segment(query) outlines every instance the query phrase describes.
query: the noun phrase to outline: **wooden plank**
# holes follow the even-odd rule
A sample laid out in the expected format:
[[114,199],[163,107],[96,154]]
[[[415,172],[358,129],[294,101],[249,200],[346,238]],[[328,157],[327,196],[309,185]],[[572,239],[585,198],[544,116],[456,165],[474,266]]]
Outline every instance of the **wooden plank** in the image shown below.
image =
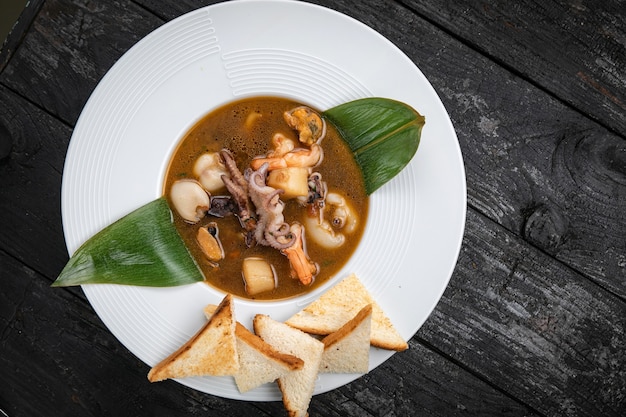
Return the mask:
[[[322,400],[326,406],[331,406],[337,410],[338,415],[373,416],[420,416],[424,415],[439,416],[531,416],[538,415],[530,408],[516,401],[485,383],[478,381],[476,377],[440,355],[425,347],[413,339],[409,344],[409,350],[396,354],[375,371],[342,388],[322,395]],[[311,415],[328,415],[326,409],[319,409],[314,397]]]
[[[228,400],[194,391],[172,381],[151,384],[147,380],[148,367],[126,350],[102,324],[86,302],[64,289],[50,289],[48,280],[0,250],[0,268],[4,290],[0,294],[0,377],[0,405],[11,417],[45,415],[52,409],[62,416],[101,416],[206,415],[212,411],[226,417],[246,415],[272,416],[283,414],[282,403],[254,403]],[[412,415],[416,412],[444,416],[475,414],[486,416],[523,416],[534,415],[529,410],[437,354],[412,342],[409,350],[396,355],[379,369],[340,389],[314,397],[311,406],[312,415],[343,416]]]
[[0,85],[0,176],[2,183],[0,190],[0,248],[28,265],[32,265],[51,279],[58,273],[66,262],[68,256],[64,241],[61,220],[60,194],[63,166],[66,150],[70,139],[71,129]]
[[0,272],[4,289],[0,293],[0,401],[0,407],[11,417],[48,415],[52,409],[55,415],[74,416],[120,416],[124,415],[143,416],[165,415],[174,416],[204,416],[214,412],[224,416],[251,415],[263,416],[276,415],[282,410],[282,405],[274,403],[265,407],[266,411],[260,412],[255,404],[228,400],[196,392],[172,381],[152,384],[147,381],[148,367],[128,352],[102,324],[86,302],[64,289],[50,289],[48,280],[0,250]]
[[545,415],[608,416],[622,416],[626,406],[626,330],[623,318],[626,317],[626,303],[595,285],[574,271],[537,250],[482,216],[470,210],[463,248],[455,275],[434,313],[418,333],[418,338],[423,338],[485,378]]
[[164,22],[129,1],[115,2],[98,1],[86,3],[78,0],[50,0],[45,2],[27,35],[0,76],[0,82],[33,101],[67,123],[74,124],[90,94],[101,78],[120,56],[138,41]]
[[19,46],[26,32],[39,11],[45,0],[32,0],[25,3],[24,8],[4,42],[0,47],[0,72],[2,71],[14,52]]
[[506,1],[492,0],[477,2],[467,0],[451,2],[447,1],[401,0],[410,9],[445,29],[476,49],[575,107],[615,132],[622,133],[626,130],[626,75],[623,70],[626,65],[626,10],[623,1],[615,0],[587,3],[562,0],[517,2],[513,5]]
[[428,66],[422,66],[442,94],[442,98],[453,119],[463,152],[467,175],[469,204],[534,245],[569,265],[620,296],[626,298],[626,146],[624,140],[517,78],[512,78],[505,70],[460,48],[450,52],[459,64],[456,71],[449,65],[444,81]]

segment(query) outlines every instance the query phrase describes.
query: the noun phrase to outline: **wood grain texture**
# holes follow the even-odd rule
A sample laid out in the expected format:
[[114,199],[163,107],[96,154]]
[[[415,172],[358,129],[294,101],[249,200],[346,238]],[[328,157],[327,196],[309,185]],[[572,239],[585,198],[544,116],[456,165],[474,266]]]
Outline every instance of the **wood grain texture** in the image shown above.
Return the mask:
[[125,51],[163,22],[134,4],[126,1],[114,2],[85,2],[77,1],[46,1],[25,38],[0,77],[0,82],[26,97],[67,123],[74,125],[91,92],[105,73]]
[[[10,417],[55,415],[72,416],[120,416],[125,415],[166,416],[211,415],[219,412],[226,416],[239,414],[266,416],[280,412],[283,405],[276,404],[267,407],[268,412],[260,412],[254,404],[227,400],[198,393],[172,381],[156,384],[149,383],[147,377],[148,367],[128,352],[102,324],[88,304],[67,291],[50,288],[48,280],[0,251],[0,267],[3,290],[0,294],[0,355],[1,380],[0,389],[0,406]],[[17,275],[21,279],[8,279]]]
[[35,18],[44,2],[44,0],[32,0],[26,2],[23,10],[2,45],[0,45],[0,72],[2,71],[12,56],[12,55],[21,43],[25,34]]
[[[626,405],[626,321],[615,318],[626,318],[626,304],[589,281],[584,277],[545,254],[525,244],[523,240],[474,212],[470,212],[462,251],[454,277],[434,313],[418,333],[418,337],[424,338],[490,381],[545,415],[606,416],[622,416]],[[519,374],[530,376],[520,384]]]
[[[620,296],[626,298],[626,186],[626,141],[546,95],[537,92],[523,80],[511,78],[500,68],[479,60],[471,66],[459,66],[458,77],[446,77],[446,86],[442,88],[442,97],[453,117],[462,148],[466,167],[469,204],[510,230],[526,238],[528,242],[551,254]],[[483,77],[487,77],[492,81],[484,87]],[[455,56],[460,57],[463,51],[455,51]]]
[[[486,416],[537,416],[534,411],[484,382],[479,382],[476,377],[456,364],[445,359],[438,353],[413,340],[409,344],[409,350],[396,354],[373,372],[342,388],[320,396],[321,402],[332,405],[336,408],[338,415],[371,416],[461,416],[465,415]],[[327,415],[319,409],[314,397],[311,415]]]
[[0,248],[27,265],[31,265],[43,274],[54,274],[62,268],[68,257],[63,234],[61,220],[60,189],[65,152],[70,139],[71,129],[0,85],[0,176],[2,183],[0,190]]
[[[349,15],[373,27],[403,50],[422,70],[438,92],[455,125],[466,165],[469,205],[466,234],[460,258],[449,287],[435,311],[405,351],[354,383],[313,398],[312,415],[339,416],[431,415],[436,416],[619,416],[626,407],[625,338],[626,296],[626,150],[618,101],[623,103],[623,11],[618,2],[572,3],[435,2],[366,0],[358,2],[321,0],[316,2]],[[0,409],[12,416],[48,415],[51,409],[63,415],[169,415],[282,416],[282,404],[232,401],[196,392],[171,381],[151,385],[146,378],[148,368],[107,332],[79,289],[50,289],[49,285],[66,261],[59,206],[63,161],[74,123],[97,82],[129,47],[163,22],[214,1],[157,2],[48,0],[25,28],[0,75],[0,261]]]
[[476,49],[558,97],[615,132],[626,132],[626,25],[626,9],[622,0],[613,0],[598,2],[586,2],[571,0],[531,1],[511,2],[497,0],[448,2],[444,1],[402,0],[411,10],[440,26]]

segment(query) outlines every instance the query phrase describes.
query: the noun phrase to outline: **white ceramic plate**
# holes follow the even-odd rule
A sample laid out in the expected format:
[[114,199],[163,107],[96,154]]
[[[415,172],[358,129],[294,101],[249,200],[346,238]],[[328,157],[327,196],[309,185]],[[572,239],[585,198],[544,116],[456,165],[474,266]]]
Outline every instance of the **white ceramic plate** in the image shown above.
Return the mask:
[[[293,98],[322,110],[360,97],[379,96],[407,102],[427,117],[420,147],[412,162],[402,173],[371,196],[368,224],[360,246],[344,270],[333,281],[313,293],[290,300],[270,303],[236,300],[237,319],[250,328],[252,315],[263,312],[278,320],[286,320],[338,280],[355,271],[407,341],[411,338],[431,313],[447,285],[459,253],[465,223],[466,197],[464,169],[458,142],[450,120],[438,96],[418,68],[388,40],[360,22],[332,10],[300,2],[263,0],[221,3],[191,12],[162,26],[136,44],[109,71],[96,88],[82,112],[71,139],[63,177],[62,200],[63,225],[69,253],[73,253],[90,236],[119,217],[162,195],[163,176],[171,153],[185,132],[208,111],[232,100],[255,95],[277,95]],[[184,343],[204,322],[202,310],[207,303],[218,303],[224,295],[202,283],[166,289],[107,285],[88,285],[83,287],[88,299],[107,327],[128,349],[151,367]],[[204,392],[228,398],[259,401],[281,399],[275,384],[268,384],[241,395],[230,377],[185,378],[178,382]],[[322,374],[317,381],[315,393],[321,393],[346,384],[360,375]],[[393,354],[385,350],[371,349],[370,369],[377,367]]]

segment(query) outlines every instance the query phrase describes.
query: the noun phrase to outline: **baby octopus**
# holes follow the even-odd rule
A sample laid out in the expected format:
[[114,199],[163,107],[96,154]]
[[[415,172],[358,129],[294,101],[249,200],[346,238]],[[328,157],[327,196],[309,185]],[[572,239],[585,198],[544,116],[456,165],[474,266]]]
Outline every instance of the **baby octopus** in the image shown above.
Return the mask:
[[250,173],[249,178],[249,194],[252,201],[256,208],[257,220],[255,235],[257,243],[273,247],[276,249],[285,249],[293,244],[293,238],[289,233],[289,224],[285,222],[283,214],[284,202],[279,198],[283,191],[280,189],[274,189],[266,184],[266,177],[268,168],[268,164],[263,164],[259,169]]
[[223,161],[229,175],[223,174],[221,176],[222,181],[231,195],[235,203],[237,213],[236,214],[241,224],[249,232],[256,230],[256,221],[253,214],[254,212],[248,193],[249,182],[238,168],[232,154],[224,148],[219,154]]
[[283,214],[284,203],[279,199],[284,190],[272,188],[265,183],[269,164],[265,163],[260,168],[249,175],[249,191],[251,199],[257,209],[257,221],[255,235],[257,243],[270,246],[281,251],[289,259],[293,278],[299,279],[302,284],[309,285],[318,271],[318,265],[309,258],[305,250],[303,227],[299,223],[295,222],[290,225],[286,223]]

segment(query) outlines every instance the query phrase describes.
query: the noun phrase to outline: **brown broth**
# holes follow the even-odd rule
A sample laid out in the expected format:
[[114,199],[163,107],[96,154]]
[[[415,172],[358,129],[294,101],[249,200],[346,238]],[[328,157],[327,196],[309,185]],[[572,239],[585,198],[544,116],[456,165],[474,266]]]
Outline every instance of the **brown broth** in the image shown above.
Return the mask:
[[[321,143],[324,153],[323,161],[314,170],[320,172],[329,189],[348,197],[359,218],[359,224],[356,231],[346,236],[346,243],[338,249],[326,249],[318,245],[311,239],[306,239],[306,247],[309,257],[320,265],[320,271],[311,285],[305,286],[289,276],[290,268],[287,258],[274,248],[258,245],[247,249],[243,241],[241,227],[237,217],[231,216],[221,219],[207,216],[195,225],[187,224],[175,212],[174,216],[177,229],[204,273],[208,284],[237,296],[262,300],[273,300],[291,297],[307,292],[325,282],[337,273],[349,259],[361,239],[368,212],[368,201],[361,173],[349,149],[334,127],[327,123],[327,133]],[[206,115],[184,137],[172,156],[165,178],[164,192],[168,199],[171,186],[176,180],[184,178],[195,178],[192,171],[195,160],[206,151],[216,152],[227,147],[233,154],[242,173],[253,157],[265,154],[272,149],[271,138],[277,131],[297,141],[297,133],[289,128],[283,120],[283,113],[302,104],[287,99],[274,97],[256,97],[241,100],[225,105]],[[241,265],[244,258],[250,256],[261,256],[273,265],[277,273],[278,285],[274,291],[258,294],[252,297],[246,293],[241,271]],[[219,237],[224,249],[225,257],[217,267],[212,266],[200,251],[195,238],[198,227],[213,221],[218,223]],[[289,223],[301,220],[305,210],[296,202],[288,199],[284,212],[285,220]],[[250,129],[244,129],[244,123],[251,113],[258,114]]]

